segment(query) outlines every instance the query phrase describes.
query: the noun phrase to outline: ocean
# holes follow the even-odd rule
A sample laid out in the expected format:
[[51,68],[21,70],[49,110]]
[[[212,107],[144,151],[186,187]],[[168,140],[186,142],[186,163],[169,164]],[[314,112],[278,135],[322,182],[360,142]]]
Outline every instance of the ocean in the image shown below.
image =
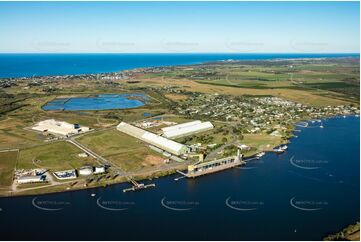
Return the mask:
[[321,58],[344,57],[359,57],[359,54],[258,54],[254,53],[242,54],[194,54],[190,53],[188,54],[0,54],[0,78],[11,78],[22,77],[45,76],[87,74],[94,74],[120,71],[134,68],[163,66],[182,65],[195,64],[213,61],[230,60],[262,60],[280,58]]

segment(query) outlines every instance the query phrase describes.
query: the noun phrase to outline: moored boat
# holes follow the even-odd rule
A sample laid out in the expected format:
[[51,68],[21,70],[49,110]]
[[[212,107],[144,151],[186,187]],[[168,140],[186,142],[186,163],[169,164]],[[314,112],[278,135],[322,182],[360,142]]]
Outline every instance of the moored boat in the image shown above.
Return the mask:
[[257,154],[256,153],[256,158],[259,159],[266,154],[265,152],[261,152]]

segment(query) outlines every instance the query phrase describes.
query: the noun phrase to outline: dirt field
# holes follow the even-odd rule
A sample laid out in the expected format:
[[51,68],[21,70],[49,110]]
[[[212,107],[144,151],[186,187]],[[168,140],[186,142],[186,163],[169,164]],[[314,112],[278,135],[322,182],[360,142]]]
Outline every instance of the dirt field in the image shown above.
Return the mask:
[[187,99],[187,96],[186,95],[174,94],[165,94],[165,98],[166,97],[174,101],[178,101]]

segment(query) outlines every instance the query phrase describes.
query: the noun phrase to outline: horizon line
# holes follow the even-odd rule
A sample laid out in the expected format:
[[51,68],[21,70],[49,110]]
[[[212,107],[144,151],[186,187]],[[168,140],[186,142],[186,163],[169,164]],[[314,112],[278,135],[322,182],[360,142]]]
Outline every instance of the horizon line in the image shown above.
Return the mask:
[[323,55],[332,54],[345,54],[360,55],[360,52],[329,52],[325,53],[319,52],[251,52],[253,53],[247,52],[0,52],[0,54],[247,54],[245,55],[254,54],[325,54]]

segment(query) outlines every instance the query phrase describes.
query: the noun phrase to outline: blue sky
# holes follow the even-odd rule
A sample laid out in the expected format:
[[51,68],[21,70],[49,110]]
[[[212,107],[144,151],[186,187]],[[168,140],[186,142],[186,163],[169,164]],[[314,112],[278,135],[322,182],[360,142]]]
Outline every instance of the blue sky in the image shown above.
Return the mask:
[[316,53],[359,52],[360,19],[359,2],[0,2],[0,52],[74,52],[78,53],[89,52],[115,52],[119,53],[144,52],[226,52],[250,53],[254,52],[265,53]]

